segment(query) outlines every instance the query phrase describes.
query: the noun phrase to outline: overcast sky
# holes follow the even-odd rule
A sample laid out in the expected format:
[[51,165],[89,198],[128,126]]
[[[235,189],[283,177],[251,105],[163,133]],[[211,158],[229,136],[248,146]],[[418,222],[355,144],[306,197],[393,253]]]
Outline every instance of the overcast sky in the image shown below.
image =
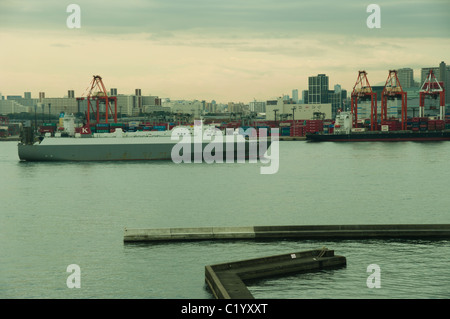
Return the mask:
[[[139,87],[143,93],[178,99],[214,100],[218,102],[264,100],[291,93],[292,89],[306,90],[308,76],[324,73],[330,76],[330,89],[337,83],[351,92],[359,70],[367,70],[370,83],[374,85],[386,80],[389,69],[412,67],[417,79],[421,67],[437,66],[442,60],[450,65],[450,0],[351,1],[321,0],[311,1],[289,0],[198,0],[66,1],[0,0],[0,92],[4,95],[16,95],[30,90],[35,98],[41,90],[46,92],[46,96],[59,97],[66,95],[68,89],[74,89],[76,97],[85,94],[93,75],[101,75],[107,88],[118,88],[118,93],[131,94]],[[65,10],[70,3],[77,3],[81,9],[81,29],[69,29],[65,22],[70,14]],[[370,14],[366,10],[370,3],[377,3],[381,9],[381,29],[369,29],[365,22]]]

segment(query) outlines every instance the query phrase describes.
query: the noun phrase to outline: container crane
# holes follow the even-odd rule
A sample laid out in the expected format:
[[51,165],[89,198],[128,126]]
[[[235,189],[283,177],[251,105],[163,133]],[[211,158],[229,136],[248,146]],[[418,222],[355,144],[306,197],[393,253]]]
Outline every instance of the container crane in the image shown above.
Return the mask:
[[424,112],[425,96],[430,96],[436,99],[439,95],[440,115],[440,120],[445,120],[445,92],[443,82],[439,82],[436,78],[432,70],[430,70],[427,77],[421,87],[419,94],[419,98],[420,102],[419,106],[419,117],[424,117]]
[[387,100],[395,100],[397,96],[401,96],[402,101],[401,108],[401,129],[406,131],[407,125],[407,92],[403,91],[402,87],[398,78],[397,70],[389,70],[389,74],[387,79],[383,90],[381,96],[381,121],[387,120]]
[[377,94],[372,89],[367,78],[367,71],[359,71],[358,77],[352,92],[351,95],[351,112],[353,116],[353,127],[357,126],[358,115],[357,108],[359,99],[360,101],[371,99],[371,131],[376,130],[377,126]]
[[[117,97],[108,97],[107,92],[100,75],[94,75],[90,85],[89,92],[87,96],[87,112],[86,116],[88,125],[90,122],[90,113],[92,112],[96,114],[96,124],[100,123],[100,103],[102,100],[105,105],[105,123],[108,123],[110,113],[113,117],[114,123],[117,123]],[[110,102],[114,102],[114,110],[113,110]],[[94,109],[93,101],[95,101],[96,108]],[[84,100],[84,98],[77,98],[77,100]]]

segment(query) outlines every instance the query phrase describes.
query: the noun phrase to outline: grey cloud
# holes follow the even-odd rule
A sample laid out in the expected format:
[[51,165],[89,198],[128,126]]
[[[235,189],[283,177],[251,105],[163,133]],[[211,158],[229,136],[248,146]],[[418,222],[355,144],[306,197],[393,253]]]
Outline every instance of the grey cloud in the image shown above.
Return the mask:
[[[278,33],[290,36],[319,33],[340,34],[368,36],[376,32],[378,36],[399,37],[415,37],[428,36],[431,32],[436,37],[448,37],[450,29],[450,2],[445,0],[413,1],[398,1],[382,0],[376,1],[381,7],[382,28],[378,30],[369,30],[366,25],[368,14],[365,9],[370,2],[356,0],[338,1],[332,0],[310,1],[288,0],[170,0],[99,1],[81,0],[76,2],[81,6],[82,27],[93,33],[107,33],[111,34],[130,33],[149,33],[162,36],[182,31],[191,31],[217,37],[224,33],[235,32],[236,36],[243,37],[257,33],[276,38]],[[0,3],[0,28],[38,28],[47,29],[64,28],[67,16],[66,9],[67,3],[59,1],[2,1]]]

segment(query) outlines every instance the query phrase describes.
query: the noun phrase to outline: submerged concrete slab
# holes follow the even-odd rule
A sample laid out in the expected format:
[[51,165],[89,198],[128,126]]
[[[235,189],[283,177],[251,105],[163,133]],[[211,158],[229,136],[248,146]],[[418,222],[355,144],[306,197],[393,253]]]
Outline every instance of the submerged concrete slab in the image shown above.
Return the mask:
[[227,239],[273,239],[288,238],[311,239],[327,239],[338,238],[347,239],[378,238],[450,238],[450,224],[375,224],[373,225],[318,225],[266,226],[232,227],[207,227],[185,228],[141,229],[129,229],[125,228],[124,237],[124,242],[143,241],[198,240]]
[[257,279],[322,269],[341,267],[346,265],[346,258],[342,256],[334,256],[334,250],[321,249],[278,255],[219,264],[206,266],[205,269],[205,281],[216,299],[255,299],[243,281],[250,279]]

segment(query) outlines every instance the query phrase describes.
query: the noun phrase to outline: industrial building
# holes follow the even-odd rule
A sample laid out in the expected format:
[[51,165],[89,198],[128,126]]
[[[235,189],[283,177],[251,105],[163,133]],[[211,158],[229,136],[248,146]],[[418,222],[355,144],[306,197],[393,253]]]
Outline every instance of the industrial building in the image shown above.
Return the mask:
[[278,98],[277,104],[266,104],[266,120],[272,121],[275,120],[298,120],[300,119],[305,120],[309,120],[314,118],[315,113],[322,113],[325,119],[331,119],[332,113],[332,107],[331,103],[309,104],[294,104],[286,103],[282,98]]
[[[16,95],[12,95],[0,100],[0,114],[22,113],[23,112],[32,113],[36,112],[54,115],[57,115],[63,112],[68,114],[84,113],[87,109],[87,101],[82,98],[75,98],[75,90],[68,90],[67,96],[63,97],[46,97],[44,92],[39,92],[39,98],[31,98],[31,92],[24,92],[24,96]],[[161,100],[158,96],[144,95],[137,95],[117,94],[117,89],[111,89],[109,96],[116,96],[118,104],[118,112],[125,115],[136,116],[143,113],[150,113],[156,111],[163,111],[168,109],[161,106]],[[140,89],[136,89],[135,93],[141,94]]]

